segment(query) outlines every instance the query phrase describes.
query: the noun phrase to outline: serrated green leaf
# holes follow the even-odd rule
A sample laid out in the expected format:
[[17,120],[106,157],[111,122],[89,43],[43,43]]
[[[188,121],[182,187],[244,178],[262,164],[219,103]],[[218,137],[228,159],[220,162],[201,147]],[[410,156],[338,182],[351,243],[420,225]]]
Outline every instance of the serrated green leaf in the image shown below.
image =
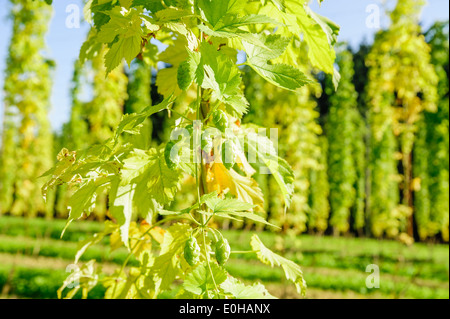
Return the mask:
[[[262,217],[254,213],[248,212],[221,212],[216,214],[218,217],[234,219],[234,220],[238,220],[242,221],[242,217],[253,221],[259,223],[267,225],[278,229],[281,228],[277,226],[268,222]],[[239,217],[241,219],[239,219],[235,217]]]
[[248,14],[241,16],[242,14],[244,2],[235,0],[225,1],[213,1],[211,5],[205,3],[210,3],[210,0],[204,0],[206,7],[210,6],[216,9],[211,8],[205,11],[211,11],[211,14],[207,14],[205,20],[209,22],[210,25],[206,24],[199,24],[197,27],[203,32],[213,37],[224,38],[239,38],[254,45],[267,49],[256,34],[252,34],[242,27],[259,24],[281,25],[279,22],[267,16],[258,14]]
[[280,11],[284,12],[286,9],[285,5],[285,1],[283,0],[271,0],[278,8]]
[[44,177],[51,176],[50,180],[46,182],[42,188],[42,196],[46,202],[47,194],[49,189],[53,189],[55,186],[60,185],[69,181],[74,177],[73,166],[76,162],[76,152],[71,152],[65,148],[63,148],[58,155],[58,162],[55,167],[52,168],[39,177]]
[[188,52],[186,49],[187,45],[188,47],[188,42],[184,38],[180,38],[176,40],[172,43],[174,44],[170,46],[159,55],[159,60],[163,62],[165,62],[173,66],[173,67],[177,67],[184,61],[188,58]]
[[269,60],[274,59],[281,55],[286,49],[289,40],[278,36],[270,35],[272,36],[261,35],[261,38],[268,50],[247,42],[244,42],[244,47],[248,57],[248,64],[261,76],[274,85],[293,91],[307,84],[312,83],[312,81],[308,79],[304,73],[290,65],[284,64],[269,64]]
[[131,134],[138,134],[140,131],[140,127],[144,122],[147,118],[168,108],[173,102],[172,98],[170,97],[159,104],[154,106],[149,106],[139,113],[127,114],[123,116],[121,121],[118,127],[115,132],[115,140],[117,144],[119,136],[124,132]]
[[156,85],[158,89],[158,93],[166,98],[170,96],[175,96],[175,97],[179,96],[183,91],[178,87],[178,83],[177,79],[178,75],[178,66],[176,67],[170,67],[159,70],[157,76],[156,81]]
[[252,44],[258,47],[268,50],[268,49],[257,34],[254,34],[246,31],[238,30],[228,30],[224,29],[216,31],[212,29],[205,25],[198,25],[198,27],[201,31],[210,36],[213,37],[229,39],[238,38],[244,41]]
[[86,60],[92,60],[94,56],[95,56],[100,53],[101,50],[103,45],[97,41],[95,29],[92,29],[89,33],[88,39],[84,42],[80,49],[79,57],[79,61],[82,65]]
[[277,35],[269,35],[261,34],[256,36],[262,44],[263,42],[263,46],[259,46],[255,45],[250,42],[246,43],[243,43],[245,50],[249,58],[253,61],[259,60],[259,63],[268,61],[276,58],[283,54],[287,47],[291,39]]
[[[227,272],[221,267],[215,263],[210,263],[211,271],[210,270],[207,263],[202,263],[194,269],[192,273],[188,274],[183,284],[184,289],[197,295],[204,295],[208,291],[213,291],[215,288],[214,282],[217,286],[221,284],[227,279]],[[211,276],[211,272],[214,278],[214,281]]]
[[87,0],[84,10],[84,15],[86,19],[89,23],[93,23],[96,29],[96,30],[100,30],[103,25],[107,24],[111,20],[110,16],[107,12],[111,11],[114,6],[113,1],[105,0],[107,1],[101,0]]
[[199,68],[201,60],[201,57],[199,53],[188,50],[188,56],[187,60],[181,63],[178,69],[178,85],[182,91],[187,91],[193,82],[200,83],[203,81],[203,72],[199,72]]
[[264,15],[252,14],[246,15],[241,17],[236,14],[232,15],[228,15],[223,18],[214,28],[215,31],[226,30],[232,30],[236,31],[239,27],[257,24],[271,24],[278,25],[279,23],[275,20],[271,18]]
[[149,12],[155,13],[165,8],[163,4],[160,0],[134,0],[133,5],[136,6],[141,6],[145,9],[151,11]]
[[160,256],[156,257],[151,271],[155,276],[155,286],[156,294],[162,291],[169,289],[178,274],[179,270],[177,266],[177,255],[181,254],[181,253],[184,248],[184,244],[190,236],[191,230],[190,226],[186,224],[175,224],[167,230],[164,236],[164,240],[161,246],[161,252]]
[[200,10],[202,17],[214,27],[218,24],[221,19],[228,14],[232,14],[240,12],[245,4],[242,0],[224,0],[220,1],[214,0],[200,0],[196,3],[198,4],[198,9]]
[[267,136],[263,136],[249,131],[246,135],[243,143],[246,147],[251,158],[258,160],[269,170],[271,175],[273,176],[280,188],[284,197],[286,206],[288,208],[290,207],[291,201],[294,191],[294,186],[295,176],[293,171],[287,161],[279,157],[271,140]]
[[338,36],[340,32],[340,26],[335,23],[329,19],[318,14],[312,11],[309,7],[305,7],[305,9],[308,15],[316,22],[321,26],[327,36],[330,46],[334,46],[336,44]]
[[333,85],[335,90],[337,90],[339,85],[340,79],[341,81],[341,76],[339,72],[335,67],[334,70],[332,78]]
[[124,243],[125,247],[129,248],[129,228],[131,221],[133,213],[133,199],[135,191],[134,189],[134,185],[130,184],[122,186],[120,185],[118,180],[117,182],[113,184],[110,194],[110,209],[111,215],[115,218],[117,222],[120,227],[120,233],[123,244]]
[[174,253],[180,251],[184,249],[184,244],[189,237],[191,232],[191,227],[186,224],[177,223],[169,227],[166,232],[164,236],[164,240],[161,246],[161,255],[168,253]]
[[106,221],[105,224],[105,228],[102,232],[94,234],[91,238],[83,241],[78,244],[78,250],[75,256],[75,260],[74,263],[76,264],[78,263],[80,259],[89,248],[101,242],[105,237],[105,236],[109,235],[116,230],[118,226],[112,222],[110,221]]
[[107,74],[116,68],[121,62],[124,57],[130,66],[132,60],[138,55],[141,50],[142,37],[144,36],[141,25],[144,22],[140,16],[142,9],[139,10],[135,8],[127,9],[126,6],[116,6],[109,12],[110,20],[102,26],[96,37],[96,42],[111,44],[109,50],[105,56],[105,65],[107,70]]
[[263,4],[264,5],[269,1],[273,3],[280,11],[285,12],[286,9],[285,2],[284,0],[261,0],[261,1]]
[[[316,14],[314,17],[319,20],[319,24],[310,14],[309,16],[303,6],[299,7],[295,13],[297,16],[297,20],[302,31],[305,40],[308,45],[308,56],[313,66],[316,67],[329,74],[333,74],[334,70],[334,64],[336,56],[333,46],[336,36],[335,31],[328,26],[325,30],[325,24]],[[329,32],[324,31],[328,30]]]
[[[201,30],[209,35],[226,38],[243,37],[242,34],[250,34],[249,32],[241,28],[241,27],[258,24],[267,24],[280,25],[277,21],[271,18],[264,15],[252,14],[241,16],[237,14],[230,14],[224,16],[214,25],[212,29],[205,25],[201,24],[198,26]],[[253,42],[250,39],[249,42]]]
[[162,292],[160,291],[168,290],[178,274],[177,263],[176,259],[174,254],[167,253],[160,256],[156,257],[152,269],[153,274],[154,272],[155,280],[155,289],[157,293]]
[[124,39],[119,40],[113,44],[106,54],[105,57],[106,74],[108,74],[119,66],[124,56],[126,48],[124,45]]
[[75,220],[80,218],[85,211],[91,210],[95,204],[95,193],[98,187],[94,181],[89,181],[80,187],[70,198],[68,202],[69,216],[69,220]]
[[181,63],[183,63],[188,57],[188,52],[185,48],[189,45],[184,36],[182,36],[175,40],[174,44],[170,46],[163,52],[159,56],[159,60],[171,65],[167,67],[158,71],[156,80],[156,84],[158,88],[158,92],[166,98],[172,95],[177,96],[181,94],[182,90],[179,88],[177,79],[178,75],[178,69]]
[[88,239],[81,242],[78,246],[79,247],[77,252],[75,256],[74,263],[77,264],[82,256],[87,250],[89,248],[101,242],[105,236],[104,233],[93,234],[93,238]]
[[199,203],[197,203],[190,207],[182,210],[181,213],[183,214],[187,214],[194,210],[197,210],[201,208],[199,207],[207,202],[205,201],[211,200],[209,199],[217,198],[218,194],[217,192],[211,192],[213,193],[206,194],[202,196],[201,197]]
[[303,272],[299,266],[293,262],[273,252],[266,247],[264,245],[256,234],[252,236],[251,243],[252,250],[256,253],[259,260],[264,263],[273,267],[278,266],[282,267],[285,273],[286,278],[294,283],[296,287],[298,292],[304,296],[306,294],[306,290],[307,286],[303,276]]
[[305,85],[312,83],[312,81],[308,79],[304,73],[297,69],[289,65],[285,64],[280,64],[272,65],[260,63],[258,62],[254,63],[250,62],[250,66],[261,76],[271,83],[282,88],[294,91],[299,88],[303,87]]
[[258,283],[253,284],[252,286],[248,286],[236,279],[237,278],[230,277],[224,282],[220,286],[224,291],[225,293],[230,294],[237,299],[277,299],[272,296],[262,284]]
[[215,191],[221,193],[225,190],[240,200],[251,204],[260,205],[264,204],[264,196],[256,181],[250,177],[241,175],[233,169],[228,170],[223,164],[214,163],[209,171],[214,174],[214,178],[207,182],[207,188],[210,192]]
[[155,17],[158,23],[165,22],[174,21],[178,21],[182,19],[182,18],[191,17],[193,16],[192,12],[191,12],[187,10],[181,10],[178,8],[172,7],[174,8],[167,8],[159,11],[155,13]]
[[[219,198],[217,196],[208,196],[208,198],[205,198],[203,203],[207,205],[208,208],[212,210],[212,213],[219,217],[231,219],[235,220],[240,221],[244,218],[270,226],[277,228],[278,227],[268,222],[262,217],[249,211],[256,207],[256,206],[239,200],[230,198],[224,199]],[[210,213],[206,212],[200,212],[205,214],[210,215]],[[241,219],[235,218],[240,217]],[[216,194],[218,193],[211,193]]]
[[135,183],[134,207],[138,215],[146,220],[150,221],[154,218],[155,213],[163,209],[163,205],[161,204],[151,196],[150,197],[148,193],[149,191],[146,183]]
[[119,3],[121,6],[126,8],[129,9],[131,5],[132,5],[134,0],[119,0]]
[[245,97],[240,86],[242,81],[240,71],[237,66],[233,63],[229,57],[216,49],[211,45],[206,43],[201,46],[202,61],[201,61],[204,72],[204,77],[202,85],[203,88],[213,90],[212,97],[220,101],[228,106],[228,111],[233,115],[240,117],[247,112],[248,106],[248,102]]
[[248,211],[254,208],[256,206],[251,204],[234,199],[223,199],[216,197],[210,197],[205,199],[205,204],[211,209],[213,213],[234,212],[241,212]]
[[[136,149],[124,160],[123,167],[121,171],[121,185],[124,186],[130,184],[136,185],[134,202],[136,206],[141,206],[141,210],[148,209],[148,211],[155,213],[154,209],[172,202],[178,189],[180,179],[182,175],[178,170],[172,170],[168,168],[164,158],[164,149],[151,149],[147,151],[138,150]],[[140,199],[147,198],[144,202],[137,201],[138,197]]]

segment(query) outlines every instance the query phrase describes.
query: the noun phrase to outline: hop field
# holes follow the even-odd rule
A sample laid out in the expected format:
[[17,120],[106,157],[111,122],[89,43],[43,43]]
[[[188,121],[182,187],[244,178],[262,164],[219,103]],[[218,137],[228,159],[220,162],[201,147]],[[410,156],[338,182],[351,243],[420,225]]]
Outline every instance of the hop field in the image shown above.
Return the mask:
[[[395,241],[381,241],[369,239],[321,237],[304,235],[292,237],[264,233],[259,236],[268,244],[282,248],[283,255],[302,265],[308,288],[307,299],[350,298],[402,298],[425,299],[432,298],[449,299],[449,252],[448,245],[438,245],[416,244],[408,246]],[[71,264],[80,242],[102,228],[102,224],[94,222],[80,222],[73,225],[60,241],[59,237],[65,223],[61,221],[47,221],[40,219],[28,219],[9,217],[2,217],[0,222],[0,289],[4,298],[56,298],[56,292],[69,273],[63,270]],[[247,282],[262,281],[273,295],[280,298],[301,298],[294,288],[289,286],[284,277],[282,270],[258,264],[255,257],[244,254],[234,254],[226,267],[231,274]],[[90,248],[82,258],[82,263],[94,259],[101,263],[105,272],[114,271],[115,265],[121,265],[127,256],[126,249],[109,254],[108,242],[106,240],[101,246]],[[226,235],[234,249],[244,251],[250,248],[242,243],[248,243],[253,232],[227,231]],[[370,289],[366,287],[367,274],[366,267],[371,264],[380,266],[380,288]],[[92,291],[90,298],[103,298],[105,291],[104,287],[99,286]],[[130,261],[130,265],[136,265],[138,261]],[[160,297],[170,298],[170,293]]]

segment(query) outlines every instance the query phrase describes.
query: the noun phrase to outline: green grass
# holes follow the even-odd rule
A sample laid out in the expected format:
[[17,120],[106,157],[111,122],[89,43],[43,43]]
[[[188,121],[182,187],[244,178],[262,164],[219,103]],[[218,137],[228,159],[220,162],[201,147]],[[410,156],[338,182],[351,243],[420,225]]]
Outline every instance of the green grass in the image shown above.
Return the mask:
[[[344,291],[348,290],[362,294],[380,293],[386,296],[393,298],[438,299],[449,299],[449,294],[448,285],[441,285],[435,281],[425,282],[430,286],[418,286],[410,282],[408,278],[381,276],[380,285],[380,289],[368,289],[365,283],[368,273],[351,270],[352,271],[329,271],[322,269],[318,272],[308,268],[308,271],[304,271],[305,278],[309,287],[323,290]],[[240,277],[248,281],[261,280],[266,283],[277,282],[282,282],[286,285],[290,285],[284,278],[284,274],[282,270],[278,268],[272,268],[251,262],[246,263],[241,261],[232,260],[226,267],[229,273],[235,276]]]
[[[353,269],[365,272],[367,265],[374,264],[379,265],[383,273],[425,279],[436,279],[447,283],[449,279],[449,254],[448,245],[435,245],[415,244],[409,247],[394,241],[382,241],[371,239],[320,237],[302,235],[295,238],[286,237],[282,246],[284,256],[303,266],[314,267],[322,267],[342,269]],[[249,244],[252,233],[231,231],[226,234],[233,246],[233,250],[250,250]],[[269,233],[258,233],[267,247],[277,247],[276,235]],[[242,255],[238,258],[251,259],[256,259],[251,255]]]
[[[51,239],[36,239],[25,237],[13,237],[0,235],[0,253],[19,254],[30,256],[37,256],[61,258],[69,261],[73,260],[78,250],[78,243],[74,242],[67,242]],[[99,262],[110,262],[118,264],[122,264],[125,260],[128,254],[128,253],[124,248],[110,253],[108,247],[101,245],[96,245],[87,250],[85,254],[82,256],[81,261],[88,261],[93,259]],[[136,265],[136,261],[131,260],[131,265]]]
[[[364,272],[367,265],[374,264],[380,265],[382,273],[414,278],[439,280],[443,282],[448,282],[448,264],[442,264],[436,263],[431,260],[423,260],[419,261],[406,259],[401,261],[397,261],[379,256],[352,255],[349,253],[339,253],[334,251],[313,253],[307,251],[300,254],[288,250],[284,255],[301,265],[305,267],[322,267],[338,269],[351,269]],[[15,237],[0,235],[0,253],[19,254],[32,256],[55,257],[72,260],[78,250],[78,244],[73,242],[68,242],[52,239],[34,239],[27,237]],[[99,262],[109,262],[117,264],[122,264],[125,260],[127,256],[127,251],[123,249],[110,253],[108,247],[103,245],[96,245],[88,250],[81,258],[82,261],[88,261],[93,259]],[[244,244],[236,238],[232,238],[231,244],[234,250],[243,250],[250,249],[248,242]],[[251,261],[257,259],[253,254],[246,254],[242,255],[233,255],[238,259]],[[132,259],[130,265],[136,265],[136,261]]]
[[[444,263],[448,266],[449,262],[448,245],[433,245],[417,243],[410,247],[404,245],[396,241],[361,238],[348,238],[322,237],[306,235],[302,235],[295,237],[284,237],[284,242],[283,249],[290,250],[301,251],[303,254],[308,253],[325,253],[333,252],[344,255],[359,255],[363,254],[390,260],[399,261],[403,260],[439,262]],[[228,231],[227,236],[231,241],[241,245],[241,248],[248,244],[253,233],[249,232],[232,231]],[[267,245],[272,246],[276,245],[277,236],[271,233],[258,233],[258,235]]]
[[87,221],[73,221],[61,239],[61,234],[67,222],[64,220],[49,220],[36,218],[32,219],[20,217],[8,217],[2,216],[0,219],[0,234],[12,236],[19,236],[35,238],[48,238],[75,242],[87,239],[94,233],[102,231],[104,227],[102,223]]
[[[395,260],[382,254],[375,255],[354,255],[354,251],[345,253],[341,251],[334,251],[330,248],[328,252],[320,250],[316,252],[306,251],[299,253],[295,253],[289,248],[284,255],[299,264],[306,267],[323,267],[341,269],[352,269],[360,271],[365,271],[367,265],[372,264],[380,265],[383,273],[424,279],[436,279],[444,282],[448,282],[448,263],[437,263],[432,259],[427,260],[423,259],[419,260],[413,256],[409,259]],[[78,250],[78,243],[63,241],[52,239],[34,239],[26,237],[18,237],[4,236],[0,235],[0,253],[20,254],[32,256],[57,257],[69,260],[72,260]],[[110,262],[118,264],[122,264],[127,256],[127,251],[123,249],[110,253],[108,247],[103,245],[96,245],[88,250],[81,258],[82,261],[88,261],[93,259],[99,262]],[[232,236],[230,236],[231,240],[231,244],[234,250],[246,250],[250,249],[248,242]],[[257,260],[253,254],[235,255],[238,259]],[[326,238],[326,242],[332,242],[333,238]],[[136,265],[136,262],[132,258],[131,265]]]
[[[381,296],[385,298],[449,298],[449,254],[448,245],[438,245],[416,244],[410,247],[394,241],[382,241],[370,239],[318,237],[304,235],[296,237],[283,237],[270,233],[257,233],[264,243],[302,266],[309,287],[318,291],[346,294],[350,292],[362,296]],[[66,265],[71,263],[78,248],[79,241],[89,238],[91,234],[100,231],[103,227],[101,223],[83,221],[71,224],[62,241],[58,238],[65,225],[65,221],[0,217],[0,264],[0,294],[5,286],[8,294],[25,298],[55,298],[57,290],[67,275],[61,268],[61,263]],[[285,279],[281,269],[268,267],[258,262],[253,254],[233,254],[227,268],[230,273],[249,282],[260,279],[264,282],[280,288],[290,284]],[[122,264],[127,255],[127,251],[123,249],[110,253],[105,240],[102,244],[90,248],[83,257],[82,262],[94,259],[100,263]],[[233,250],[250,250],[249,244],[252,232],[228,231],[224,234],[229,239]],[[368,264],[376,264],[380,267],[381,277],[381,289],[367,289],[365,283],[367,276],[365,269]],[[13,255],[29,256],[27,264],[11,265],[11,258],[4,257]],[[44,258],[50,269],[28,262],[39,257]],[[90,297],[100,298],[105,290],[99,286]],[[51,260],[60,260],[52,266]],[[131,260],[132,266],[137,261]],[[300,297],[294,292],[293,297]]]

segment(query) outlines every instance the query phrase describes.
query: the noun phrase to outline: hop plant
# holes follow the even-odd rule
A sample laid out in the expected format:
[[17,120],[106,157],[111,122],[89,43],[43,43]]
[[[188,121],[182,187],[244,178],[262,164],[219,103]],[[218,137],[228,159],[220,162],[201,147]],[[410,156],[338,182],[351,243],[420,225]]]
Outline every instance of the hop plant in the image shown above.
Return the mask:
[[216,243],[215,250],[216,260],[217,260],[220,265],[221,265],[225,264],[228,260],[230,256],[231,252],[230,246],[227,239],[223,238],[222,238]]
[[[106,48],[104,62],[107,74],[119,67],[124,59],[130,65],[136,57],[146,62],[149,69],[163,62],[170,67],[159,70],[156,79],[157,90],[164,98],[160,104],[149,106],[137,113],[124,115],[113,136],[102,144],[93,146],[73,161],[62,158],[46,175],[49,179],[43,188],[44,197],[56,185],[69,184],[77,190],[69,200],[70,213],[68,223],[90,214],[98,194],[108,194],[110,213],[114,223],[108,222],[104,231],[85,243],[76,257],[77,261],[87,248],[108,236],[114,237],[115,249],[121,241],[130,253],[120,271],[103,281],[107,286],[106,298],[157,298],[161,293],[170,292],[181,298],[264,298],[272,297],[262,286],[248,286],[229,275],[223,265],[230,258],[230,247],[226,239],[220,239],[213,248],[213,240],[224,236],[213,226],[215,218],[234,220],[247,219],[264,225],[275,226],[253,211],[263,206],[264,196],[255,178],[256,168],[263,167],[270,172],[281,191],[286,211],[291,204],[294,188],[294,172],[288,163],[276,153],[274,143],[268,138],[255,136],[255,126],[241,125],[242,117],[248,112],[249,104],[243,90],[242,71],[236,61],[239,50],[247,55],[245,64],[267,81],[283,89],[294,91],[312,83],[295,62],[304,54],[297,50],[296,43],[303,42],[309,46],[308,56],[312,65],[337,78],[338,74],[334,69],[335,52],[333,48],[340,28],[327,19],[313,13],[305,2],[255,1],[206,0],[186,1],[92,1],[86,3],[85,15],[92,18],[95,29],[80,50],[80,64],[98,56],[98,48]],[[149,117],[166,111],[173,119],[174,130],[181,130],[183,138],[145,149],[133,139],[122,140],[122,134],[141,136],[141,128]],[[265,264],[281,267],[300,293],[305,294],[306,286],[300,266],[271,251],[255,235],[252,239],[252,253]],[[177,194],[187,188],[183,181],[187,178],[196,181],[196,203],[185,203],[185,208],[170,210]],[[93,265],[86,274],[90,284],[74,289],[83,289],[84,295],[95,286],[99,274]],[[134,255],[139,263],[140,277],[130,276],[124,270]],[[209,161],[219,145],[225,145],[225,161]],[[168,47],[163,53],[154,54],[153,37]],[[204,138],[211,126],[219,132],[218,142]],[[257,164],[247,160],[251,151],[258,159]],[[233,122],[233,137],[225,130]],[[144,226],[138,229],[131,227],[137,220]],[[182,254],[188,264],[196,267],[183,267]],[[180,281],[183,289],[171,291]],[[62,290],[70,284],[70,277],[64,284]],[[200,152],[200,146],[212,150]],[[215,249],[216,261],[210,258]],[[72,289],[67,296],[73,296],[76,291]]]
[[184,257],[186,261],[190,266],[193,266],[197,265],[200,261],[201,250],[195,237],[190,237],[186,242],[184,250]]

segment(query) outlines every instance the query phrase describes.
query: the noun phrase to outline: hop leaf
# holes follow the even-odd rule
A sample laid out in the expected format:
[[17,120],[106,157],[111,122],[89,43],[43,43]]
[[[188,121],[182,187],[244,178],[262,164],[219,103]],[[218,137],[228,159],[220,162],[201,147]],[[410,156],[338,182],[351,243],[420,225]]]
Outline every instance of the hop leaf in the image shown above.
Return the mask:
[[291,261],[273,252],[266,247],[264,245],[256,234],[251,238],[251,246],[254,252],[256,252],[259,260],[264,263],[273,267],[278,266],[282,267],[285,273],[286,278],[294,283],[296,287],[298,292],[305,296],[306,292],[306,283],[304,279],[302,270],[298,265]]
[[215,289],[215,284],[218,285],[222,284],[227,278],[227,272],[221,267],[215,263],[210,263],[211,270],[214,277],[214,281],[213,279],[207,263],[203,263],[196,267],[193,272],[187,275],[185,281],[183,285],[184,289],[197,295],[204,295],[207,291],[211,291]]
[[221,288],[223,289],[225,293],[230,294],[237,299],[275,299],[267,290],[262,284],[256,283],[251,286],[247,286],[235,278],[229,277],[225,282],[221,284]]
[[268,49],[266,49],[249,42],[244,42],[243,44],[248,57],[248,64],[261,76],[274,85],[293,91],[311,82],[304,73],[290,65],[284,64],[269,64],[269,61],[278,57],[285,51],[288,43],[288,39],[275,35],[260,35],[261,41],[262,41]]
[[[110,44],[109,50],[105,57],[105,64],[108,74],[120,64],[124,57],[130,66],[132,60],[141,52],[142,39],[145,35],[142,30],[141,26],[144,21],[141,17],[142,9],[137,9],[135,8],[129,9],[129,5],[125,6],[115,6],[108,14],[110,18],[109,22],[102,26],[96,37],[97,42]],[[147,20],[145,25],[148,25]]]
[[253,205],[262,205],[264,201],[264,197],[261,190],[255,180],[249,177],[242,176],[232,169],[228,171],[222,163],[214,163],[207,167],[207,185],[209,193],[216,191],[217,193],[222,195],[228,192],[236,196],[241,201]]

